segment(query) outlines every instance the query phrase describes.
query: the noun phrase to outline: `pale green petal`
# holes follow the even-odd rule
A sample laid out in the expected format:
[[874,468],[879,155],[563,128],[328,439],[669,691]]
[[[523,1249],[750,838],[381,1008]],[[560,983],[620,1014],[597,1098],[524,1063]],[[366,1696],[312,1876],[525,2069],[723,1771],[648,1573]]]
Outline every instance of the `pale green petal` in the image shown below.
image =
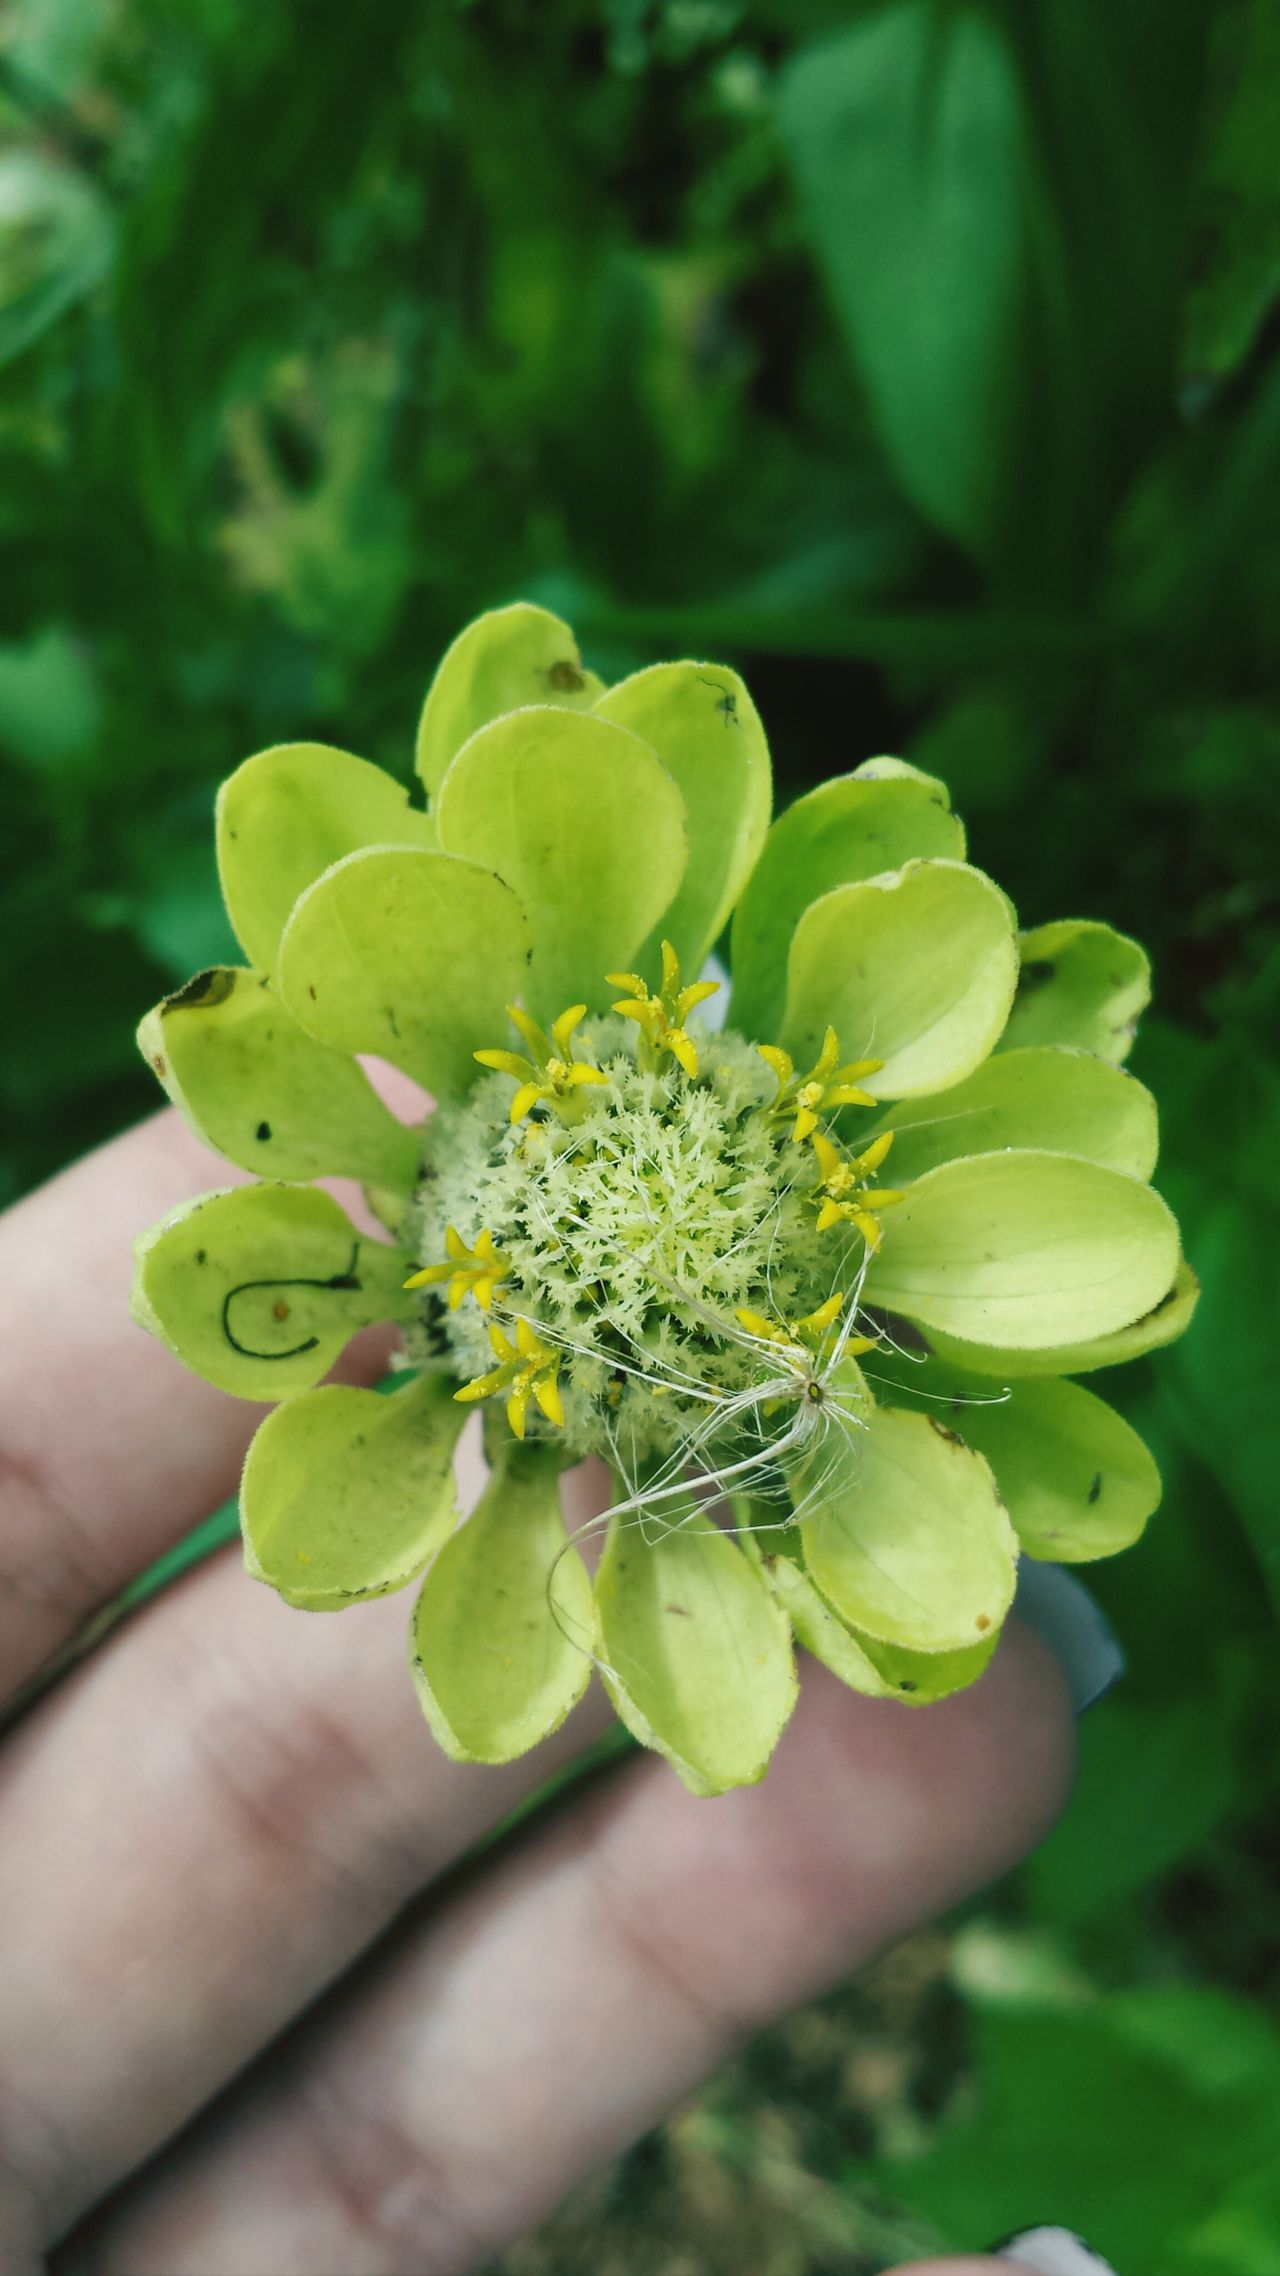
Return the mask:
[[913,1652],[860,1635],[839,1619],[802,1568],[791,1556],[766,1551],[761,1561],[765,1577],[789,1616],[798,1643],[850,1688],[868,1697],[896,1699],[911,1705],[929,1705],[973,1683],[988,1663],[998,1640],[998,1629],[984,1642],[958,1650],[933,1653]]
[[619,1716],[641,1743],[661,1750],[693,1793],[709,1795],[761,1779],[795,1701],[796,1681],[788,1622],[754,1566],[732,1540],[689,1506],[666,1505],[663,1520],[649,1520],[647,1541],[634,1520],[613,1522],[596,1582],[602,1674]]
[[410,808],[407,791],[381,769],[346,752],[322,745],[302,743],[272,747],[245,761],[220,787],[217,803],[217,858],[224,896],[234,929],[251,963],[273,972],[281,935],[296,901],[320,874],[345,855],[372,844],[429,848],[435,844],[434,826],[427,816]]
[[1173,1283],[1179,1256],[1178,1227],[1167,1205],[1147,1184],[1067,1155],[1027,1149],[981,1155],[944,1164],[909,1187],[902,1203],[884,1215],[882,1244],[870,1261],[865,1288],[867,1301],[970,1343],[1041,1349],[1111,1333],[1138,1320],[1163,1299]]
[[297,1608],[330,1611],[398,1589],[419,1573],[455,1518],[453,1453],[466,1413],[454,1398],[455,1379],[434,1371],[390,1394],[332,1385],[304,1393],[267,1416],[250,1446],[241,1486],[240,1503],[247,1569]]
[[448,854],[374,847],[345,859],[319,878],[298,903],[281,944],[279,985],[289,1007],[308,1032],[345,1051],[377,1054],[409,1073],[435,1095],[464,1092],[475,1078],[474,1049],[505,1039],[508,1003],[522,992],[527,968],[528,934],[521,906],[507,885],[488,870]]
[[962,1081],[988,1056],[1006,1021],[1017,978],[1017,950],[1012,919],[1004,895],[983,873],[957,862],[924,861],[864,882],[838,887],[807,908],[792,939],[783,1043],[801,1067],[817,1057],[828,1023],[835,1028],[842,1051],[851,1059],[874,1055],[886,1064],[866,1079],[866,1091],[883,1100],[925,1095]]
[[989,1378],[1019,1379],[1081,1374],[1124,1363],[1175,1341],[1190,1323],[1200,1294],[1198,1278],[1184,1260],[1179,1260],[1174,1278],[1158,1302],[1134,1322],[1110,1333],[1037,1349],[978,1345],[930,1326],[927,1339],[936,1355]]
[[310,1387],[323,1377],[357,1329],[376,1321],[410,1317],[413,1301],[401,1288],[411,1264],[401,1253],[359,1234],[335,1200],[314,1186],[256,1184],[215,1192],[182,1205],[137,1240],[131,1309],[135,1319],[166,1343],[186,1365],[223,1390],[254,1400],[278,1400]]
[[824,783],[786,808],[770,829],[760,859],[741,896],[733,926],[731,952],[733,976],[732,1025],[764,1041],[777,1037],[786,1001],[788,954],[793,933],[808,905],[839,886],[897,869],[913,858],[963,859],[965,848],[964,826],[950,811],[946,785],[896,759],[871,759],[853,773]]
[[924,1653],[971,1649],[997,1632],[1012,1600],[1016,1577],[1017,1541],[986,1462],[935,1418],[888,1407],[871,1409],[859,1426],[835,1428],[791,1478],[809,1576],[842,1621],[880,1641]]
[[505,1450],[474,1512],[444,1543],[429,1572],[416,1605],[410,1636],[410,1657],[419,1698],[438,1743],[453,1760],[502,1763],[524,1754],[557,1729],[584,1693],[593,1670],[594,1624],[590,1581],[576,1549],[567,1546],[558,1488],[560,1457],[554,1448],[512,1444]]
[[944,1420],[988,1460],[1023,1550],[1032,1556],[1071,1564],[1109,1556],[1136,1542],[1160,1501],[1161,1478],[1150,1452],[1132,1427],[1100,1398],[1076,1384],[1059,1379],[1023,1380],[997,1386],[990,1377],[937,1362],[884,1353],[875,1360],[877,1383],[889,1381],[893,1400]]
[[628,968],[672,901],[684,871],[686,855],[684,805],[676,785],[647,744],[626,729],[599,718],[541,707],[499,718],[472,738],[451,765],[437,803],[441,844],[449,851],[492,866],[519,896],[530,920],[534,955],[525,996],[536,1017],[550,1019],[578,1000],[597,1010],[614,994],[603,978],[607,971]]
[[1000,1053],[981,1064],[965,1081],[937,1095],[896,1103],[884,1120],[896,1134],[884,1175],[895,1186],[916,1178],[947,1160],[1011,1147],[1045,1149],[1072,1154],[1147,1180],[1157,1158],[1157,1103],[1143,1085],[1119,1069],[1085,1052],[1044,1047]]
[[1063,919],[1022,935],[1020,985],[1001,1049],[1040,1044],[1063,1044],[1087,1050],[1118,1064],[1130,1053],[1138,1018],[1151,999],[1151,978],[1148,958],[1138,943],[1101,922]]
[[390,1114],[352,1058],[312,1038],[299,1025],[263,974],[220,966],[200,974],[146,1015],[138,1030],[138,1046],[195,1132],[230,1160],[269,1177],[294,1180],[344,1174],[406,1193],[416,1178],[419,1137]]
[[[660,932],[673,942],[687,975],[695,976],[723,928],[763,846],[771,812],[771,771],[768,747],[761,721],[743,681],[727,667],[684,662],[651,666],[616,684],[596,705],[596,714],[633,731],[652,747],[676,783],[687,809],[688,861],[680,889],[661,921]],[[651,960],[640,950],[641,966]]]
[[574,633],[560,619],[536,605],[520,602],[482,614],[465,628],[446,652],[427,695],[418,730],[416,765],[434,803],[452,758],[475,731],[505,713],[534,704],[589,711],[603,690],[603,681],[583,668]]

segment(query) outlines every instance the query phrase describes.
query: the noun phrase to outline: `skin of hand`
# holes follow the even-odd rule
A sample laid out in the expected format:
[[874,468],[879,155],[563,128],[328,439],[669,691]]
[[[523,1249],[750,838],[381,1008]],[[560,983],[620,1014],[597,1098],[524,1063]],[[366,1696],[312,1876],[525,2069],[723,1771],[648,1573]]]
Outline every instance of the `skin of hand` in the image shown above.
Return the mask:
[[[389,1597],[331,1618],[293,1613],[249,1580],[229,1547],[153,1601],[11,1724],[0,1746],[0,2271],[21,2276],[448,2276],[480,2265],[685,2095],[747,2036],[1011,1866],[1048,1829],[1069,1790],[1074,1744],[1064,1682],[1046,1649],[1014,1624],[978,1685],[926,1711],[854,1697],[815,1664],[767,1781],[712,1802],[693,1800],[659,1758],[637,1755],[575,1790],[462,1873],[449,1869],[524,1796],[595,1738],[608,1719],[598,1691],[537,1754],[502,1771],[453,1766],[431,1744],[404,1669],[405,1598]],[[0,1700],[14,1694],[95,1609],[230,1493],[259,1412],[191,1377],[126,1317],[130,1241],[158,1212],[228,1176],[167,1112],[89,1157],[0,1219]],[[375,1381],[387,1347],[367,1335],[345,1357],[344,1380]],[[1013,2264],[971,2259],[928,2263],[912,2276],[978,2276]]]

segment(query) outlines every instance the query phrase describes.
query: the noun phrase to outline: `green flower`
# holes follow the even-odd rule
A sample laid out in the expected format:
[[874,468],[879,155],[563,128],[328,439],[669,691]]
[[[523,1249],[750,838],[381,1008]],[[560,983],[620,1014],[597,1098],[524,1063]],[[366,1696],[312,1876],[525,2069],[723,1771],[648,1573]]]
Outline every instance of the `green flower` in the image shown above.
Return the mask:
[[[747,690],[732,671],[693,662],[654,666],[607,690],[583,669],[566,626],[522,605],[481,618],[449,650],[428,696],[417,742],[429,813],[374,766],[320,745],[287,745],[247,760],[218,799],[219,868],[246,967],[202,974],[142,1022],[142,1050],[197,1132],[260,1179],[181,1207],[139,1242],[134,1310],[188,1364],[230,1393],[281,1402],[258,1431],[245,1468],[242,1509],[248,1568],[300,1608],[330,1610],[422,1579],[411,1623],[411,1667],[431,1729],[454,1758],[501,1763],[554,1730],[598,1669],[625,1723],[703,1794],[760,1778],[794,1701],[793,1635],[860,1692],[927,1703],[974,1679],[991,1653],[1013,1595],[1018,1555],[1088,1561],[1136,1540],[1159,1497],[1156,1469],[1138,1437],[1076,1377],[1171,1340],[1196,1299],[1171,1214],[1154,1192],[1155,1103],[1120,1066],[1149,985],[1142,951],[1104,926],[1073,920],[1019,938],[1008,898],[974,866],[941,782],[878,758],[800,798],[771,828],[768,746]],[[559,1471],[588,1453],[604,1456],[616,1483],[594,1580],[560,1516]],[[356,1329],[382,1319],[400,1325],[405,1365],[391,1394],[317,1385]],[[484,1410],[491,1480],[465,1522],[454,1508],[453,1448],[472,1404]],[[356,1054],[392,1061],[439,1102],[412,1130],[381,1104]],[[731,919],[732,987],[724,1029],[706,1025],[704,959]],[[370,1238],[313,1179],[358,1178],[388,1238]]]

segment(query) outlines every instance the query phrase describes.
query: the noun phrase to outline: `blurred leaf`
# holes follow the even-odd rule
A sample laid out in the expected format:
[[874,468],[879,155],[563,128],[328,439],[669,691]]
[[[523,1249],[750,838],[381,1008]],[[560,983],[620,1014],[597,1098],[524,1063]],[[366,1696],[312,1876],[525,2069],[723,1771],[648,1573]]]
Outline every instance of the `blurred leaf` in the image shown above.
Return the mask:
[[1153,1988],[1114,1997],[1091,2009],[1011,2010],[1003,2004],[978,2013],[981,2086],[977,2107],[964,2121],[944,2131],[922,2158],[880,2163],[874,2178],[934,2221],[948,2246],[980,2250],[994,2236],[1049,2222],[1077,2229],[1129,2276],[1199,2276],[1197,2233],[1239,2191],[1268,2186],[1280,2163],[1273,2120],[1280,2089],[1280,2039],[1248,2006],[1214,1993]]
[[989,16],[924,0],[894,0],[792,60],[781,84],[781,126],[835,305],[881,436],[904,488],[924,514],[957,540],[980,551],[988,538],[1003,475],[1008,429],[1019,383],[1018,350],[1024,276],[1023,210],[1024,124],[1018,83],[1007,46]]
[[1182,363],[1193,378],[1220,379],[1235,369],[1251,349],[1267,314],[1280,296],[1280,172],[1275,163],[1276,122],[1280,114],[1280,18],[1271,0],[1231,0],[1218,9],[1199,205],[1196,273],[1186,316]]
[[84,650],[62,626],[49,626],[27,642],[0,647],[0,748],[34,772],[57,776],[72,768],[93,743],[99,730],[102,708],[97,677]]
[[0,154],[0,365],[12,360],[39,339],[74,302],[93,290],[107,274],[114,250],[114,222],[106,201],[85,177],[34,148],[17,147]]

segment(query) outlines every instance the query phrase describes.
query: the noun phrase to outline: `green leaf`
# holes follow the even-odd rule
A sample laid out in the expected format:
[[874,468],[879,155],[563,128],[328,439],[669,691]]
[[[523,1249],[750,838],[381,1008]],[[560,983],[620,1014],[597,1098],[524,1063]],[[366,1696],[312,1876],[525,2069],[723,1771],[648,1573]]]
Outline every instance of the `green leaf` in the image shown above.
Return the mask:
[[628,966],[670,905],[684,874],[686,851],[684,805],[677,787],[648,745],[624,728],[604,720],[543,706],[500,718],[474,736],[450,766],[437,803],[440,840],[448,852],[491,865],[519,896],[528,915],[534,944],[528,994],[534,1016],[548,1020],[579,999],[597,1009],[611,998],[604,973]]
[[593,1670],[594,1624],[590,1581],[576,1549],[567,1544],[559,1497],[560,1454],[554,1447],[507,1446],[473,1514],[446,1540],[431,1568],[415,1606],[410,1641],[411,1664],[421,1704],[438,1743],[453,1760],[502,1764],[524,1754],[557,1729],[583,1695]]
[[56,138],[50,135],[50,153],[34,147],[11,147],[0,156],[0,366],[11,361],[40,339],[67,309],[96,288],[110,271],[116,245],[116,222],[110,201],[88,175],[52,156]]
[[1068,1564],[1115,1555],[1138,1539],[1161,1498],[1161,1482],[1156,1463],[1138,1433],[1104,1401],[1078,1385],[1059,1379],[1025,1380],[996,1392],[991,1379],[885,1352],[874,1361],[876,1379],[887,1377],[895,1400],[943,1419],[987,1460],[1025,1554]]
[[938,1095],[897,1103],[887,1118],[896,1135],[886,1175],[895,1184],[918,1178],[945,1161],[1006,1148],[1049,1149],[1092,1161],[1144,1180],[1150,1178],[1157,1156],[1157,1108],[1151,1093],[1133,1077],[1085,1052],[1048,1047],[997,1053],[965,1080]]
[[982,1155],[943,1164],[910,1186],[902,1203],[884,1215],[882,1243],[868,1264],[866,1299],[965,1343],[1039,1351],[1110,1334],[1142,1320],[1171,1291],[1179,1259],[1178,1229],[1169,1207],[1148,1185],[1112,1170],[1062,1154],[1028,1149]]
[[330,1611],[401,1588],[419,1572],[456,1516],[452,1455],[466,1415],[453,1396],[454,1379],[435,1371],[390,1394],[333,1385],[304,1393],[268,1416],[254,1437],[245,1465],[240,1500],[247,1569],[297,1608]]
[[946,785],[897,761],[882,757],[868,761],[852,773],[824,783],[796,801],[775,821],[739,902],[732,933],[733,992],[731,1022],[742,1031],[767,1040],[778,1035],[785,1003],[788,950],[796,927],[809,904],[839,885],[859,882],[919,858],[962,859],[966,848],[963,824],[950,811]]
[[407,1072],[434,1094],[465,1091],[476,1077],[473,1052],[507,1033],[506,1005],[522,991],[528,961],[528,931],[518,899],[493,872],[449,853],[375,847],[346,857],[314,882],[294,909],[280,947],[279,988],[294,1017],[316,1038],[348,1052],[376,1053]]
[[416,1178],[419,1137],[390,1114],[352,1058],[315,1040],[302,1029],[263,975],[237,968],[215,967],[199,975],[148,1013],[138,1029],[139,1048],[195,1132],[233,1162],[267,1176],[291,1181],[341,1174],[405,1193]]
[[1017,1542],[986,1462],[936,1418],[887,1407],[870,1409],[857,1427],[837,1427],[791,1476],[807,1568],[815,1585],[842,1621],[880,1641],[923,1653],[969,1650],[998,1632],[1014,1595]]
[[711,1524],[690,1503],[651,1522],[647,1540],[634,1521],[613,1520],[596,1581],[602,1675],[621,1720],[641,1743],[661,1750],[693,1793],[711,1795],[761,1779],[795,1702],[796,1680],[787,1619],[751,1562],[727,1535]]
[[630,729],[652,747],[676,783],[686,806],[689,855],[683,881],[661,923],[661,932],[673,942],[687,975],[696,975],[723,928],[759,856],[769,824],[772,787],[768,746],[759,716],[742,679],[726,667],[687,662],[652,666],[615,685],[597,704],[595,715]]
[[411,1317],[412,1301],[401,1288],[410,1265],[400,1253],[359,1235],[338,1203],[314,1186],[255,1184],[215,1192],[183,1204],[137,1240],[131,1310],[136,1321],[165,1342],[186,1365],[222,1390],[253,1400],[278,1400],[308,1388],[324,1375],[357,1330],[376,1321]]
[[799,1644],[853,1690],[869,1697],[893,1698],[910,1705],[930,1705],[975,1681],[989,1662],[998,1640],[998,1629],[985,1641],[958,1651],[914,1652],[857,1633],[836,1615],[802,1567],[790,1555],[769,1552],[766,1540],[759,1560],[767,1582],[787,1612]]
[[980,549],[989,534],[1010,436],[1015,433],[1024,281],[1027,149],[1019,77],[997,22],[973,8],[940,10],[923,0],[903,0],[865,14],[834,37],[802,50],[782,77],[781,126],[836,311],[897,479],[918,508],[948,534]]
[[1114,1063],[1121,1064],[1130,1052],[1139,1016],[1151,999],[1150,963],[1141,945],[1104,924],[1085,920],[1059,920],[1022,935],[1017,997],[1000,1048],[1004,1051],[1031,1045],[1064,1045],[1086,1050]]
[[426,698],[417,734],[416,766],[434,804],[452,759],[474,732],[505,713],[532,705],[589,711],[603,691],[604,682],[583,669],[577,643],[569,626],[543,608],[521,602],[480,615],[456,638],[441,661]]
[[811,905],[799,921],[791,947],[783,1041],[800,1066],[816,1058],[828,1023],[834,1026],[845,1055],[873,1055],[885,1062],[881,1071],[866,1078],[865,1087],[873,1096],[886,1099],[930,1094],[960,1081],[987,1057],[1005,1025],[1016,984],[1017,956],[1013,923],[1004,895],[983,873],[957,862],[913,861],[901,870],[833,890]]
[[248,759],[221,785],[217,803],[217,858],[224,896],[237,935],[251,963],[273,973],[283,930],[300,896],[330,866],[352,852],[375,845],[429,848],[435,844],[434,826],[427,816],[409,808],[407,791],[381,769],[346,752],[314,743],[275,746]]
[[1041,1378],[1088,1373],[1127,1362],[1170,1344],[1184,1333],[1196,1310],[1200,1293],[1199,1281],[1190,1267],[1180,1257],[1173,1280],[1159,1301],[1133,1323],[1109,1333],[1041,1348],[978,1344],[930,1325],[927,1340],[932,1351],[941,1359],[990,1378]]

